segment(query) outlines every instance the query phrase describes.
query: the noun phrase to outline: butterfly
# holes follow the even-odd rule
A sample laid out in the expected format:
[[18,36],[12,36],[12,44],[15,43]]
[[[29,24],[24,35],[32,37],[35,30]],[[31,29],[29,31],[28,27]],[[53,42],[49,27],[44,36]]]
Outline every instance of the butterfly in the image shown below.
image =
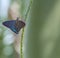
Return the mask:
[[20,18],[15,19],[17,20],[12,20],[3,22],[2,24],[10,29],[15,33],[18,34],[21,28],[23,28],[25,26],[25,22],[22,21],[18,19]]

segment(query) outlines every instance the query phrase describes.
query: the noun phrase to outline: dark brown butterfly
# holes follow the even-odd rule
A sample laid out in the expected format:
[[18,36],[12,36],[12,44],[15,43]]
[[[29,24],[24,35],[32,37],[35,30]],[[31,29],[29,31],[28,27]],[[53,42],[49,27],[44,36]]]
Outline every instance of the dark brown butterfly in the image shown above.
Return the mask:
[[17,20],[12,20],[3,22],[3,25],[9,28],[14,32],[17,34],[19,33],[20,29],[24,27],[25,25],[26,24],[22,21],[18,19],[20,18],[17,18]]

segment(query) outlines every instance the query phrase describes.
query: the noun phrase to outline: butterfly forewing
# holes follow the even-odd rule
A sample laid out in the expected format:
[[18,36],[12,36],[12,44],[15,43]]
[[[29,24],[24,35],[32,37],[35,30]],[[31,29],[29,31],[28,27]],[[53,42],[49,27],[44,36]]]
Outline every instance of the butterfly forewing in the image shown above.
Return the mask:
[[3,25],[9,28],[11,28],[11,26],[15,24],[15,21],[13,20],[11,21],[7,21],[3,22]]

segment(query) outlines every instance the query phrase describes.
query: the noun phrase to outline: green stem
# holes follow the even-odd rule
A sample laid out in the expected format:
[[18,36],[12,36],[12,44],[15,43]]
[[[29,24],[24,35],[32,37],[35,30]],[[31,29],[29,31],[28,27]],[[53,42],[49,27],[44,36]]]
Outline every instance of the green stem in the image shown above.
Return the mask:
[[32,2],[31,0],[29,6],[25,15],[25,21],[26,21],[28,14],[32,4]]
[[[22,46],[23,48],[23,43],[24,31],[24,27],[22,30],[21,39],[20,48],[21,46],[20,52],[21,50],[20,55],[20,57],[23,58],[23,53]],[[25,15],[25,21],[26,21],[28,14],[32,4],[32,2],[31,0],[29,6]]]

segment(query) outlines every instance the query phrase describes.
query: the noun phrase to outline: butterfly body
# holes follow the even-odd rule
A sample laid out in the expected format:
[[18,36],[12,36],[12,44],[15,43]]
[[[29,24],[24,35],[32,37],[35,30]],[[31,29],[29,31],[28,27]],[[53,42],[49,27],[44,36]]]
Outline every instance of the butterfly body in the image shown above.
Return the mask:
[[19,33],[20,29],[24,27],[25,25],[26,24],[22,21],[20,21],[17,17],[17,20],[12,20],[3,22],[3,25],[11,29],[11,30],[17,34]]

